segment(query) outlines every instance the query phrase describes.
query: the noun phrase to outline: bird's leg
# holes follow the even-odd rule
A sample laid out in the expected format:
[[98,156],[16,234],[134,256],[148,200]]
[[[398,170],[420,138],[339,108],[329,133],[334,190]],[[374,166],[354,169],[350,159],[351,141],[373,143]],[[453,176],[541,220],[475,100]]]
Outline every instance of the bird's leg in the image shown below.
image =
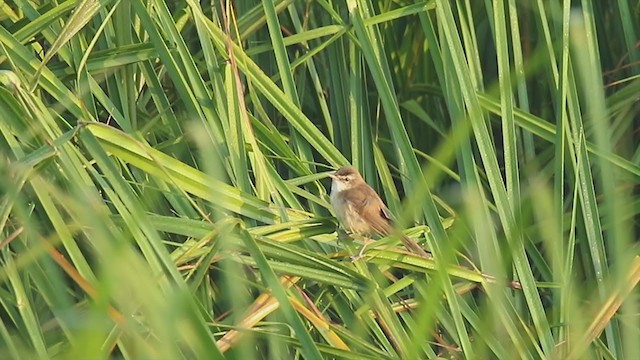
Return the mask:
[[354,256],[351,256],[352,263],[362,258],[365,250],[368,244],[368,243],[365,242],[363,246],[361,248],[358,254]]
[[364,244],[363,245],[359,252],[356,256],[351,256],[352,263],[362,258],[364,254],[364,252],[367,246],[368,245],[373,242],[373,240],[366,237],[361,237],[362,240]]

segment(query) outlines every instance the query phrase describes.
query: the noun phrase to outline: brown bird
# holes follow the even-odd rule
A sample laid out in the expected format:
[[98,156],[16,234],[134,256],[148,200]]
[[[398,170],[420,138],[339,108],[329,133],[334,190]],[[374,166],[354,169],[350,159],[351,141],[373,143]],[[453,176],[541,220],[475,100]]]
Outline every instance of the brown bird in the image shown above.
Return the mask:
[[[366,183],[359,172],[354,167],[346,166],[339,169],[334,173],[328,175],[333,179],[330,197],[332,205],[338,219],[346,231],[360,235],[371,235],[375,234],[385,236],[389,235],[394,232],[391,214],[386,206],[375,190]],[[431,258],[430,254],[408,237],[400,233],[401,239],[408,250],[421,257]],[[366,241],[356,259],[361,257],[367,245]]]

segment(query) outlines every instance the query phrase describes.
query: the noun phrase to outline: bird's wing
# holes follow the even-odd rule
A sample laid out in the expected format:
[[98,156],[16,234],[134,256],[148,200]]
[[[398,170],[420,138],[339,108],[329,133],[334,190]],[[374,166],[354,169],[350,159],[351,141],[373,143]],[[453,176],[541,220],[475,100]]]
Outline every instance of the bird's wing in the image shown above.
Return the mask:
[[390,211],[386,206],[383,206],[380,211],[381,211],[381,215],[391,222],[393,222],[394,221],[393,216]]
[[390,230],[390,213],[381,199],[378,195],[372,188],[365,184],[364,184],[360,191],[353,191],[349,192],[350,196],[346,200],[353,208],[371,227],[376,232],[386,236]]
[[[351,195],[345,198],[347,202],[369,225],[376,233],[386,236],[390,234],[392,227],[392,215],[382,200],[372,188],[365,184],[365,188],[360,191],[352,191],[348,193]],[[400,238],[408,250],[419,256],[426,258],[431,258],[430,252],[426,251],[416,243],[404,234],[400,234]]]

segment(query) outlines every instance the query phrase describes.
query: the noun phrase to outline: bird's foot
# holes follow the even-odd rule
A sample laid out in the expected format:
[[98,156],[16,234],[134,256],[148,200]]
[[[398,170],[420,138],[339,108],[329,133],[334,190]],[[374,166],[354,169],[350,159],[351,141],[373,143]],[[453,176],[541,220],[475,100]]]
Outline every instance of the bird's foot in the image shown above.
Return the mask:
[[357,255],[353,256],[350,257],[352,261],[353,262],[354,262],[364,257],[364,250],[366,249],[367,245],[367,243],[365,243],[365,244],[361,249]]

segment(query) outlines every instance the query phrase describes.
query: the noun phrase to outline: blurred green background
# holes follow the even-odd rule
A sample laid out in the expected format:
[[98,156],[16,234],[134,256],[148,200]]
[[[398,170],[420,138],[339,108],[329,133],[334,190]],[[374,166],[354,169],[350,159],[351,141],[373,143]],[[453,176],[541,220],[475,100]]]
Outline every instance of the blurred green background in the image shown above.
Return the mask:
[[[381,0],[171,1],[148,0],[0,1],[0,359],[263,359],[316,358],[411,359],[640,359],[640,264],[638,236],[640,232],[640,3],[636,1],[446,0],[424,1]],[[397,238],[379,239],[358,262],[349,260],[362,244],[338,237],[329,201],[327,173],[352,163],[382,196],[407,234],[435,254],[433,260],[408,255]]]

